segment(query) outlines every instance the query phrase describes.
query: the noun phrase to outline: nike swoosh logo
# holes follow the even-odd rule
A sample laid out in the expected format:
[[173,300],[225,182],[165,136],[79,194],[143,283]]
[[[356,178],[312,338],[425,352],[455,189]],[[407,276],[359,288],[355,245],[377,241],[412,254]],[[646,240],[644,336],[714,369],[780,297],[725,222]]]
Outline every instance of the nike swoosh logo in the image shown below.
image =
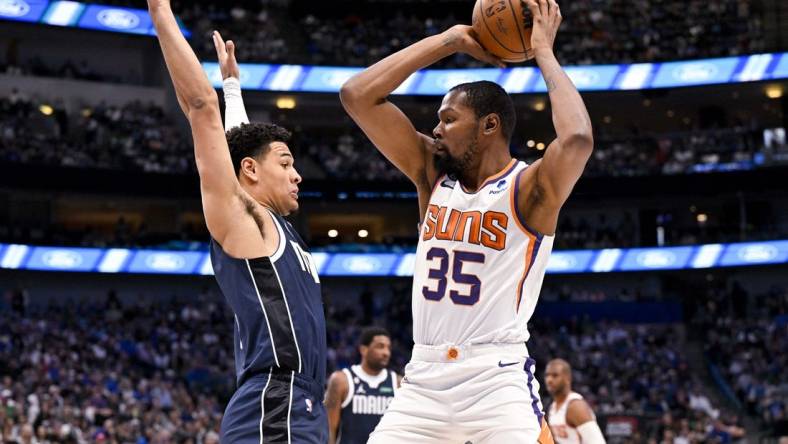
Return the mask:
[[454,188],[454,184],[453,181],[451,181],[447,179],[447,180],[442,181],[440,185],[442,187],[444,187],[452,189]]
[[501,367],[505,367],[514,365],[520,363],[518,362],[504,363],[501,361],[499,361],[498,366]]

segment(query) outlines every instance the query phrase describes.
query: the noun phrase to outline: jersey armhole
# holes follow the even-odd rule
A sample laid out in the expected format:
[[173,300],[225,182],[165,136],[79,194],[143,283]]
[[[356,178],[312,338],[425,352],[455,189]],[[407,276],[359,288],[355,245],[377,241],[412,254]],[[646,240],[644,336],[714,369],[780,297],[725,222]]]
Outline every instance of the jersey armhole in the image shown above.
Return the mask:
[[520,180],[522,173],[526,171],[529,166],[527,165],[519,171],[515,176],[514,184],[510,189],[510,210],[515,220],[516,224],[521,230],[525,234],[530,237],[534,237],[540,240],[544,237],[544,235],[528,226],[520,209],[518,204],[519,200],[520,186]]
[[353,379],[351,372],[347,369],[342,369],[342,371],[345,375],[347,379],[348,383],[348,391],[346,396],[341,405],[342,408],[345,408],[350,402],[354,394],[355,390]]
[[281,225],[274,214],[269,210],[267,210],[271,219],[273,222],[279,236],[277,248],[274,253],[269,257],[272,263],[277,261],[283,254],[286,246],[287,240],[283,229]]

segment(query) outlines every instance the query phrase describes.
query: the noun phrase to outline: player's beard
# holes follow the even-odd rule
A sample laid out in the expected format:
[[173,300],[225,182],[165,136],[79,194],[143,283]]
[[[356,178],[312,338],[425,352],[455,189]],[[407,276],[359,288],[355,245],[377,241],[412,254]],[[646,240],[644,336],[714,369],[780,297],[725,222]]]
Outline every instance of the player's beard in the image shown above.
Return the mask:
[[457,157],[452,156],[446,149],[443,155],[435,155],[433,158],[435,168],[439,175],[445,174],[454,180],[462,177],[464,173],[472,163],[478,151],[478,139],[475,135],[469,143],[461,156]]

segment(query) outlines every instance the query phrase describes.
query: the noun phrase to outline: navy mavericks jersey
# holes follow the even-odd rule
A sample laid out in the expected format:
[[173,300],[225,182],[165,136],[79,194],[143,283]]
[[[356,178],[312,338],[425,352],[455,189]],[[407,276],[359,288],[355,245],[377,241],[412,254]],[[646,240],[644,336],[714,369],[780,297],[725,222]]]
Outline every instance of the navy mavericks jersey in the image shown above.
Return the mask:
[[349,385],[347,398],[343,399],[337,443],[341,444],[365,444],[393,399],[397,386],[397,373],[385,369],[375,376],[367,374],[360,365],[354,365],[349,369],[343,369]]
[[321,288],[315,263],[306,246],[290,224],[284,218],[269,211],[279,233],[279,245],[273,256],[250,259],[240,259],[229,256],[215,240],[211,239],[211,260],[215,276],[222,291],[234,314],[235,361],[237,381],[239,387],[251,376],[261,373],[268,373],[270,369],[296,372],[311,378],[321,387],[325,385],[326,345],[326,330]]

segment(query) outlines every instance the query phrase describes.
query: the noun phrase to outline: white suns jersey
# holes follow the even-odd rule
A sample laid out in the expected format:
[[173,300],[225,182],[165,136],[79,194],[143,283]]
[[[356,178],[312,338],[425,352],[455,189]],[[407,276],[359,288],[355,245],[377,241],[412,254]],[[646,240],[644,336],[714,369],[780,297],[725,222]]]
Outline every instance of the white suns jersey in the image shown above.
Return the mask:
[[549,410],[548,423],[552,433],[555,443],[560,444],[580,444],[581,440],[580,436],[576,428],[570,427],[566,422],[566,413],[570,402],[574,400],[583,399],[582,395],[571,391],[565,400],[557,410],[555,401],[552,402]]
[[555,236],[544,236],[526,227],[515,203],[519,192],[518,179],[528,165],[513,159],[501,172],[488,178],[475,193],[466,192],[459,182],[444,176],[439,178],[432,193],[421,227],[415,262],[412,301],[414,343],[421,345],[464,345],[498,343],[524,343],[529,337],[527,323],[535,308]]

